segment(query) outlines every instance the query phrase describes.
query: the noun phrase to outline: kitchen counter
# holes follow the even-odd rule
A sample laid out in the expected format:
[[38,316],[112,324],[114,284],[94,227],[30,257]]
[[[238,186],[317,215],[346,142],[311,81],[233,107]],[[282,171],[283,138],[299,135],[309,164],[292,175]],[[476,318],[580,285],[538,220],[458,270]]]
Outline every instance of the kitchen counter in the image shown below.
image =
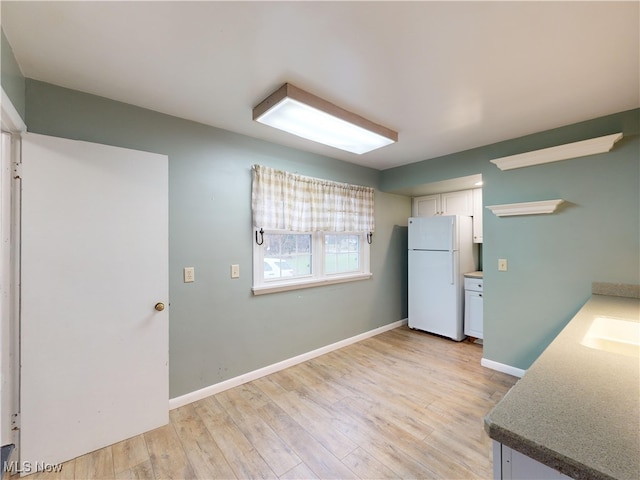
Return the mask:
[[477,278],[482,279],[483,277],[483,272],[481,271],[476,271],[472,272],[469,272],[464,274],[464,277],[469,278]]
[[565,474],[575,479],[640,479],[640,346],[604,338],[603,327],[619,327],[624,340],[640,342],[640,299],[595,294],[589,300],[529,369],[523,377],[485,418],[485,429],[492,439]]

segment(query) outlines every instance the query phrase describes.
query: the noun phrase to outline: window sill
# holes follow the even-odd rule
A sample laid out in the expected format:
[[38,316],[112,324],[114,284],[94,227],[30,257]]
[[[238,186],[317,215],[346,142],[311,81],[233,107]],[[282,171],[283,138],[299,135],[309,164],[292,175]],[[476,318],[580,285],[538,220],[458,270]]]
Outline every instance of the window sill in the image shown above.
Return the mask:
[[322,279],[315,279],[303,281],[298,281],[294,283],[287,283],[269,284],[251,287],[254,295],[260,295],[287,291],[296,290],[320,286],[365,280],[372,278],[373,274],[371,273],[358,273],[358,274],[338,276],[334,277],[326,277]]

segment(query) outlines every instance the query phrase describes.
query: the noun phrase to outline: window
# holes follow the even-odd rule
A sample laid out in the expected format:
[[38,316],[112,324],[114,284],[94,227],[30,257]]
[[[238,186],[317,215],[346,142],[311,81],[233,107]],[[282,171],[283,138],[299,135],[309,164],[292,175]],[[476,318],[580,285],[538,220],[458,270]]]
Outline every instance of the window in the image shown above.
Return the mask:
[[295,175],[261,166],[254,166],[252,201],[254,221],[254,294],[259,294],[370,278],[369,257],[369,242],[373,229],[373,188],[355,186]]
[[309,276],[312,272],[312,247],[311,249],[312,237],[310,234],[288,234],[268,233],[264,234],[263,255],[263,280],[267,281],[272,280],[290,279]]
[[276,231],[268,231],[257,235],[263,238],[262,246],[254,242],[254,293],[259,294],[313,286],[323,284],[365,279],[371,277],[369,270],[369,246],[366,240],[366,235],[355,233],[340,234],[319,232],[311,233],[283,233]]
[[326,274],[334,274],[358,272],[361,270],[360,255],[360,236],[356,234],[326,234],[324,237],[324,260]]

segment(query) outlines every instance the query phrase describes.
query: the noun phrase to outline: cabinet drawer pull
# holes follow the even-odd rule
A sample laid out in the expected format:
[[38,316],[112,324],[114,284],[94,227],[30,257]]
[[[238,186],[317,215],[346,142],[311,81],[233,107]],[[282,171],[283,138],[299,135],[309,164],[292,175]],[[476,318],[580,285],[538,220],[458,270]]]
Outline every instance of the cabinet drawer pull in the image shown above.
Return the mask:
[[482,297],[482,294],[479,294],[480,297]]

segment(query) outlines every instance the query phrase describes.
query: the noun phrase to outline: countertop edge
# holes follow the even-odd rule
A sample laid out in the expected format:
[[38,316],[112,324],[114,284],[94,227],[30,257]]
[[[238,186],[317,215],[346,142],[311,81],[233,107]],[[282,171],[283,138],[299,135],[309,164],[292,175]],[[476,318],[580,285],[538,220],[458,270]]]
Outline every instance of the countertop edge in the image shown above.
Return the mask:
[[463,274],[464,277],[467,278],[479,279],[483,279],[483,271],[476,271],[472,272],[468,272]]
[[586,465],[581,464],[561,455],[553,450],[511,432],[510,431],[492,423],[489,414],[484,418],[484,429],[490,438],[570,477],[575,480],[616,480],[615,478],[600,471],[594,469]]

